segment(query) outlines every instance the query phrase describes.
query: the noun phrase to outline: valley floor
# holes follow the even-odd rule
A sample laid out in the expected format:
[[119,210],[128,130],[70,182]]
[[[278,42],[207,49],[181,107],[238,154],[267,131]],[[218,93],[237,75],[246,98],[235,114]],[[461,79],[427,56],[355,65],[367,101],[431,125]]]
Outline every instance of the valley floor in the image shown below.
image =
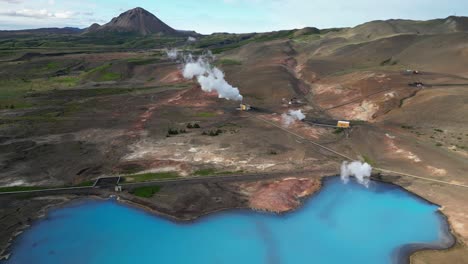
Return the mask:
[[[166,186],[130,189],[118,194],[124,199],[150,208],[160,213],[185,219],[219,210],[238,207],[283,212],[299,206],[301,198],[312,194],[319,188],[322,177],[338,174],[344,156],[367,162],[374,167],[420,176],[438,181],[428,181],[391,173],[375,175],[379,179],[394,183],[440,206],[458,240],[456,246],[448,250],[418,252],[411,257],[412,263],[468,263],[468,193],[466,188],[454,185],[467,185],[468,129],[466,122],[468,91],[468,78],[462,71],[421,63],[419,75],[407,74],[406,69],[418,64],[418,60],[400,51],[401,57],[385,54],[367,54],[374,62],[363,62],[364,44],[342,43],[340,39],[303,40],[299,39],[276,40],[248,44],[221,54],[218,61],[229,82],[239,87],[247,103],[255,107],[251,112],[237,111],[238,103],[217,98],[216,94],[202,92],[195,82],[183,80],[178,63],[165,59],[161,50],[64,54],[51,57],[45,56],[22,59],[4,58],[0,75],[0,180],[1,192],[39,188],[71,186],[88,186],[98,177],[120,175],[124,183],[136,183],[142,181],[212,175],[317,171],[311,175],[275,180]],[[86,196],[108,197],[113,191],[93,189],[85,192],[63,195],[0,197],[0,224],[2,249],[8,242],[8,237],[32,222],[49,207]],[[346,131],[297,121],[285,129],[280,115],[291,109],[300,109],[314,122],[335,122],[339,120],[351,120],[352,128]],[[399,43],[404,37],[394,37],[385,41]],[[424,82],[424,87],[412,87],[407,83]],[[289,105],[288,100],[297,97],[301,103]],[[399,61],[395,64],[383,63],[389,57]],[[380,45],[371,41],[367,45]]]

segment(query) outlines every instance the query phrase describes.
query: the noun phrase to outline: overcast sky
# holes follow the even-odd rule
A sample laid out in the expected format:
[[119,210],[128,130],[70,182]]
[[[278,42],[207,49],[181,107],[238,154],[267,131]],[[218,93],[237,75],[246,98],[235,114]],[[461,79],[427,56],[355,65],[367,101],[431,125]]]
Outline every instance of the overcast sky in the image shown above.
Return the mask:
[[195,0],[49,0],[0,0],[0,29],[20,29],[44,27],[63,27],[68,26],[84,28],[95,22],[102,24],[126,10],[139,6],[146,9],[174,28],[188,30],[195,30],[201,33],[224,32],[257,32],[298,28],[309,26],[321,28],[354,26],[371,20],[397,18],[424,20],[436,18],[444,18],[451,15],[468,16],[468,0],[389,0],[383,1],[367,0]]

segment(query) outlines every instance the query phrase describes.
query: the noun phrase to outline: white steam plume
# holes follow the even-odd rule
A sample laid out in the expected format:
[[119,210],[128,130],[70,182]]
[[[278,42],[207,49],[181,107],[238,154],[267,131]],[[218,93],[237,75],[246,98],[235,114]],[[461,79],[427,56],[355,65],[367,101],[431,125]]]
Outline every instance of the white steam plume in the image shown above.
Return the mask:
[[178,57],[179,52],[176,48],[170,50],[166,49],[165,51],[168,58],[172,60],[176,60]]
[[288,127],[297,120],[301,120],[305,119],[306,116],[303,114],[301,110],[289,110],[289,112],[287,113],[283,113],[281,117],[282,117],[282,120],[283,126]]
[[186,63],[183,69],[183,74],[184,78],[188,79],[192,79],[195,77],[200,85],[203,91],[208,92],[216,91],[219,98],[224,98],[228,100],[242,101],[243,97],[240,93],[238,88],[234,87],[228,83],[225,79],[224,74],[219,68],[212,66],[208,59],[212,57],[211,53],[200,57],[195,61],[190,54],[186,59]]
[[196,42],[197,40],[195,37],[189,36],[187,40],[189,42]]
[[367,187],[369,186],[371,173],[372,171],[372,167],[367,163],[363,163],[359,161],[354,161],[350,163],[346,161],[344,161],[341,166],[341,178],[344,183],[348,182],[350,176],[354,176],[358,182],[359,183]]

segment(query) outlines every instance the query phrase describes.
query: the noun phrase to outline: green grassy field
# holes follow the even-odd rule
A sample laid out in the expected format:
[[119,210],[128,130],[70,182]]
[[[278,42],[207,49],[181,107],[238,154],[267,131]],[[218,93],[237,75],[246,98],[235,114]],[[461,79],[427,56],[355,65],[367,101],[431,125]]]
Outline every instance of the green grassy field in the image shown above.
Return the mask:
[[178,173],[174,172],[160,172],[156,173],[144,173],[140,174],[126,175],[121,178],[121,181],[125,183],[144,182],[156,180],[166,179],[170,179],[179,177]]
[[217,65],[223,66],[242,65],[242,62],[240,61],[235,60],[231,59],[221,59],[217,61],[216,64]]
[[159,192],[161,187],[157,186],[151,186],[147,187],[143,187],[137,188],[131,191],[130,193],[136,196],[146,198],[150,198],[154,196],[154,194],[158,193]]
[[216,117],[217,115],[217,113],[213,112],[199,112],[197,113],[193,116],[198,117],[206,117],[204,118]]

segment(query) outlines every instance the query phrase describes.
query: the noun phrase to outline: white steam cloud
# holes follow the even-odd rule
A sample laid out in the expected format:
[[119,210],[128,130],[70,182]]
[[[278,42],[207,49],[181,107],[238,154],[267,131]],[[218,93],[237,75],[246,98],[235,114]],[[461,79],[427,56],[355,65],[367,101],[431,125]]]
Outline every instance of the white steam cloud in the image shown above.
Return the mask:
[[293,123],[298,120],[300,121],[301,120],[305,119],[306,116],[303,114],[301,110],[289,110],[289,112],[287,113],[283,113],[281,117],[282,117],[282,120],[283,126],[288,127]]
[[354,161],[350,163],[346,161],[344,161],[341,166],[341,178],[344,183],[348,183],[350,176],[354,176],[358,182],[359,183],[367,187],[369,186],[371,173],[372,171],[372,167],[367,163],[363,163],[359,161]]
[[183,69],[183,74],[184,78],[189,79],[196,78],[201,87],[202,91],[209,92],[216,91],[219,97],[224,99],[238,101],[242,101],[243,97],[240,93],[238,88],[234,87],[228,83],[225,79],[224,73],[218,68],[211,65],[209,59],[213,57],[210,53],[200,57],[195,61],[190,54],[186,59],[186,63]]
[[172,60],[176,60],[178,58],[179,52],[177,49],[172,49],[170,50],[166,49],[165,51],[168,58]]
[[195,37],[189,36],[187,40],[189,42],[196,42],[197,40]]

